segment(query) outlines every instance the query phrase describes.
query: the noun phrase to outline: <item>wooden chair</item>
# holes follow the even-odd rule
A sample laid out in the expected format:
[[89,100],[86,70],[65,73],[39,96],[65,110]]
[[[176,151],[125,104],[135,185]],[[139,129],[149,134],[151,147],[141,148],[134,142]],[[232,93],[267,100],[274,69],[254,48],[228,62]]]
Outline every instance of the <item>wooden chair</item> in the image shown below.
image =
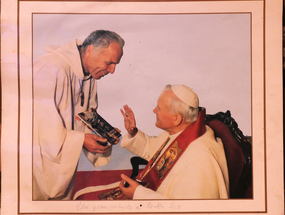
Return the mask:
[[224,145],[225,154],[226,156],[229,174],[230,198],[252,198],[252,148],[248,138],[243,135],[242,131],[238,128],[238,124],[236,122],[231,116],[230,110],[225,112],[219,112],[213,115],[206,115],[206,124],[214,130],[216,137],[221,138]]

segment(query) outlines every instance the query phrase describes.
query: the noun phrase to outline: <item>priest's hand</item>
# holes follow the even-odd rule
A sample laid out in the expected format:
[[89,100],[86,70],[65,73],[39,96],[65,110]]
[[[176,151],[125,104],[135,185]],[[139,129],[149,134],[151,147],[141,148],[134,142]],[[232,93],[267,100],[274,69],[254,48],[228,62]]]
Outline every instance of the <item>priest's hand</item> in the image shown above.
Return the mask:
[[123,106],[124,110],[122,109],[120,109],[122,114],[124,118],[124,121],[125,127],[129,134],[133,136],[137,133],[136,123],[133,111],[132,110],[128,105],[125,105]]
[[[123,174],[121,174],[122,181],[121,182],[119,186],[121,190],[124,194],[127,197],[131,199],[133,198],[134,193],[136,189],[140,184],[134,180]],[[124,186],[126,182],[130,185],[127,187]]]
[[101,153],[101,154],[107,151],[111,148],[111,146],[107,144],[107,139],[93,134],[86,133],[85,136],[83,147],[90,152],[95,153]]

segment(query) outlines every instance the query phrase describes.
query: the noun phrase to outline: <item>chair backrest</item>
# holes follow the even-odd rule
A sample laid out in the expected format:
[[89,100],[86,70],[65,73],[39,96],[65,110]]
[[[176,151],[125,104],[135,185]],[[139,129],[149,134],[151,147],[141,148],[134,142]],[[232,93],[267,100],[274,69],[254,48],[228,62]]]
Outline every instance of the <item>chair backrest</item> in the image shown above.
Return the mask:
[[206,124],[214,130],[216,137],[220,137],[224,145],[225,154],[226,156],[229,174],[230,198],[252,198],[252,149],[251,144],[248,139],[244,136],[242,132],[238,127],[238,125],[232,117],[230,111],[224,112],[219,112],[213,115],[206,115]]

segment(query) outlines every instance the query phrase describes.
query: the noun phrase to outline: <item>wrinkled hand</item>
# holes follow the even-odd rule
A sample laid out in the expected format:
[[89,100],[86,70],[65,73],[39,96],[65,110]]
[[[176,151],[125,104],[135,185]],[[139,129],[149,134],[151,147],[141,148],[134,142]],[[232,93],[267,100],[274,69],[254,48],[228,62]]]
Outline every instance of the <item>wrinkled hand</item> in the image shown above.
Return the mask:
[[128,105],[125,105],[123,106],[124,110],[120,109],[122,114],[124,118],[124,122],[126,130],[127,130],[130,135],[135,135],[137,131],[136,127],[136,123],[135,119],[134,114],[131,108],[128,107]]
[[[121,182],[119,186],[122,191],[125,195],[127,197],[132,199],[135,191],[136,189],[140,184],[134,180],[133,180],[127,176],[123,174],[121,174],[122,181]],[[129,185],[126,189],[126,187],[124,187],[124,185],[126,181]]]
[[[101,153],[101,154],[107,151],[111,148],[111,146],[107,144],[107,139],[93,134],[86,133],[85,136],[83,147],[90,152],[97,153]],[[105,143],[107,145],[103,146],[102,143],[104,144]],[[101,144],[97,143],[100,142],[101,142]]]

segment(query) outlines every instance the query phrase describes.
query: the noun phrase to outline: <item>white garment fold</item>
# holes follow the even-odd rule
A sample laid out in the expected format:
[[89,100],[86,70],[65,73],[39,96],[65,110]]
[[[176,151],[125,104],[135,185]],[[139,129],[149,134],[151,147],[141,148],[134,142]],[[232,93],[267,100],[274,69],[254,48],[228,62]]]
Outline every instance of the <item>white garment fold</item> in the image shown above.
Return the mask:
[[111,184],[105,185],[96,186],[92,186],[86,187],[78,191],[74,194],[73,200],[75,200],[80,196],[85,194],[94,192],[102,190],[112,189],[118,187],[120,183],[120,181],[116,182],[115,182]]

